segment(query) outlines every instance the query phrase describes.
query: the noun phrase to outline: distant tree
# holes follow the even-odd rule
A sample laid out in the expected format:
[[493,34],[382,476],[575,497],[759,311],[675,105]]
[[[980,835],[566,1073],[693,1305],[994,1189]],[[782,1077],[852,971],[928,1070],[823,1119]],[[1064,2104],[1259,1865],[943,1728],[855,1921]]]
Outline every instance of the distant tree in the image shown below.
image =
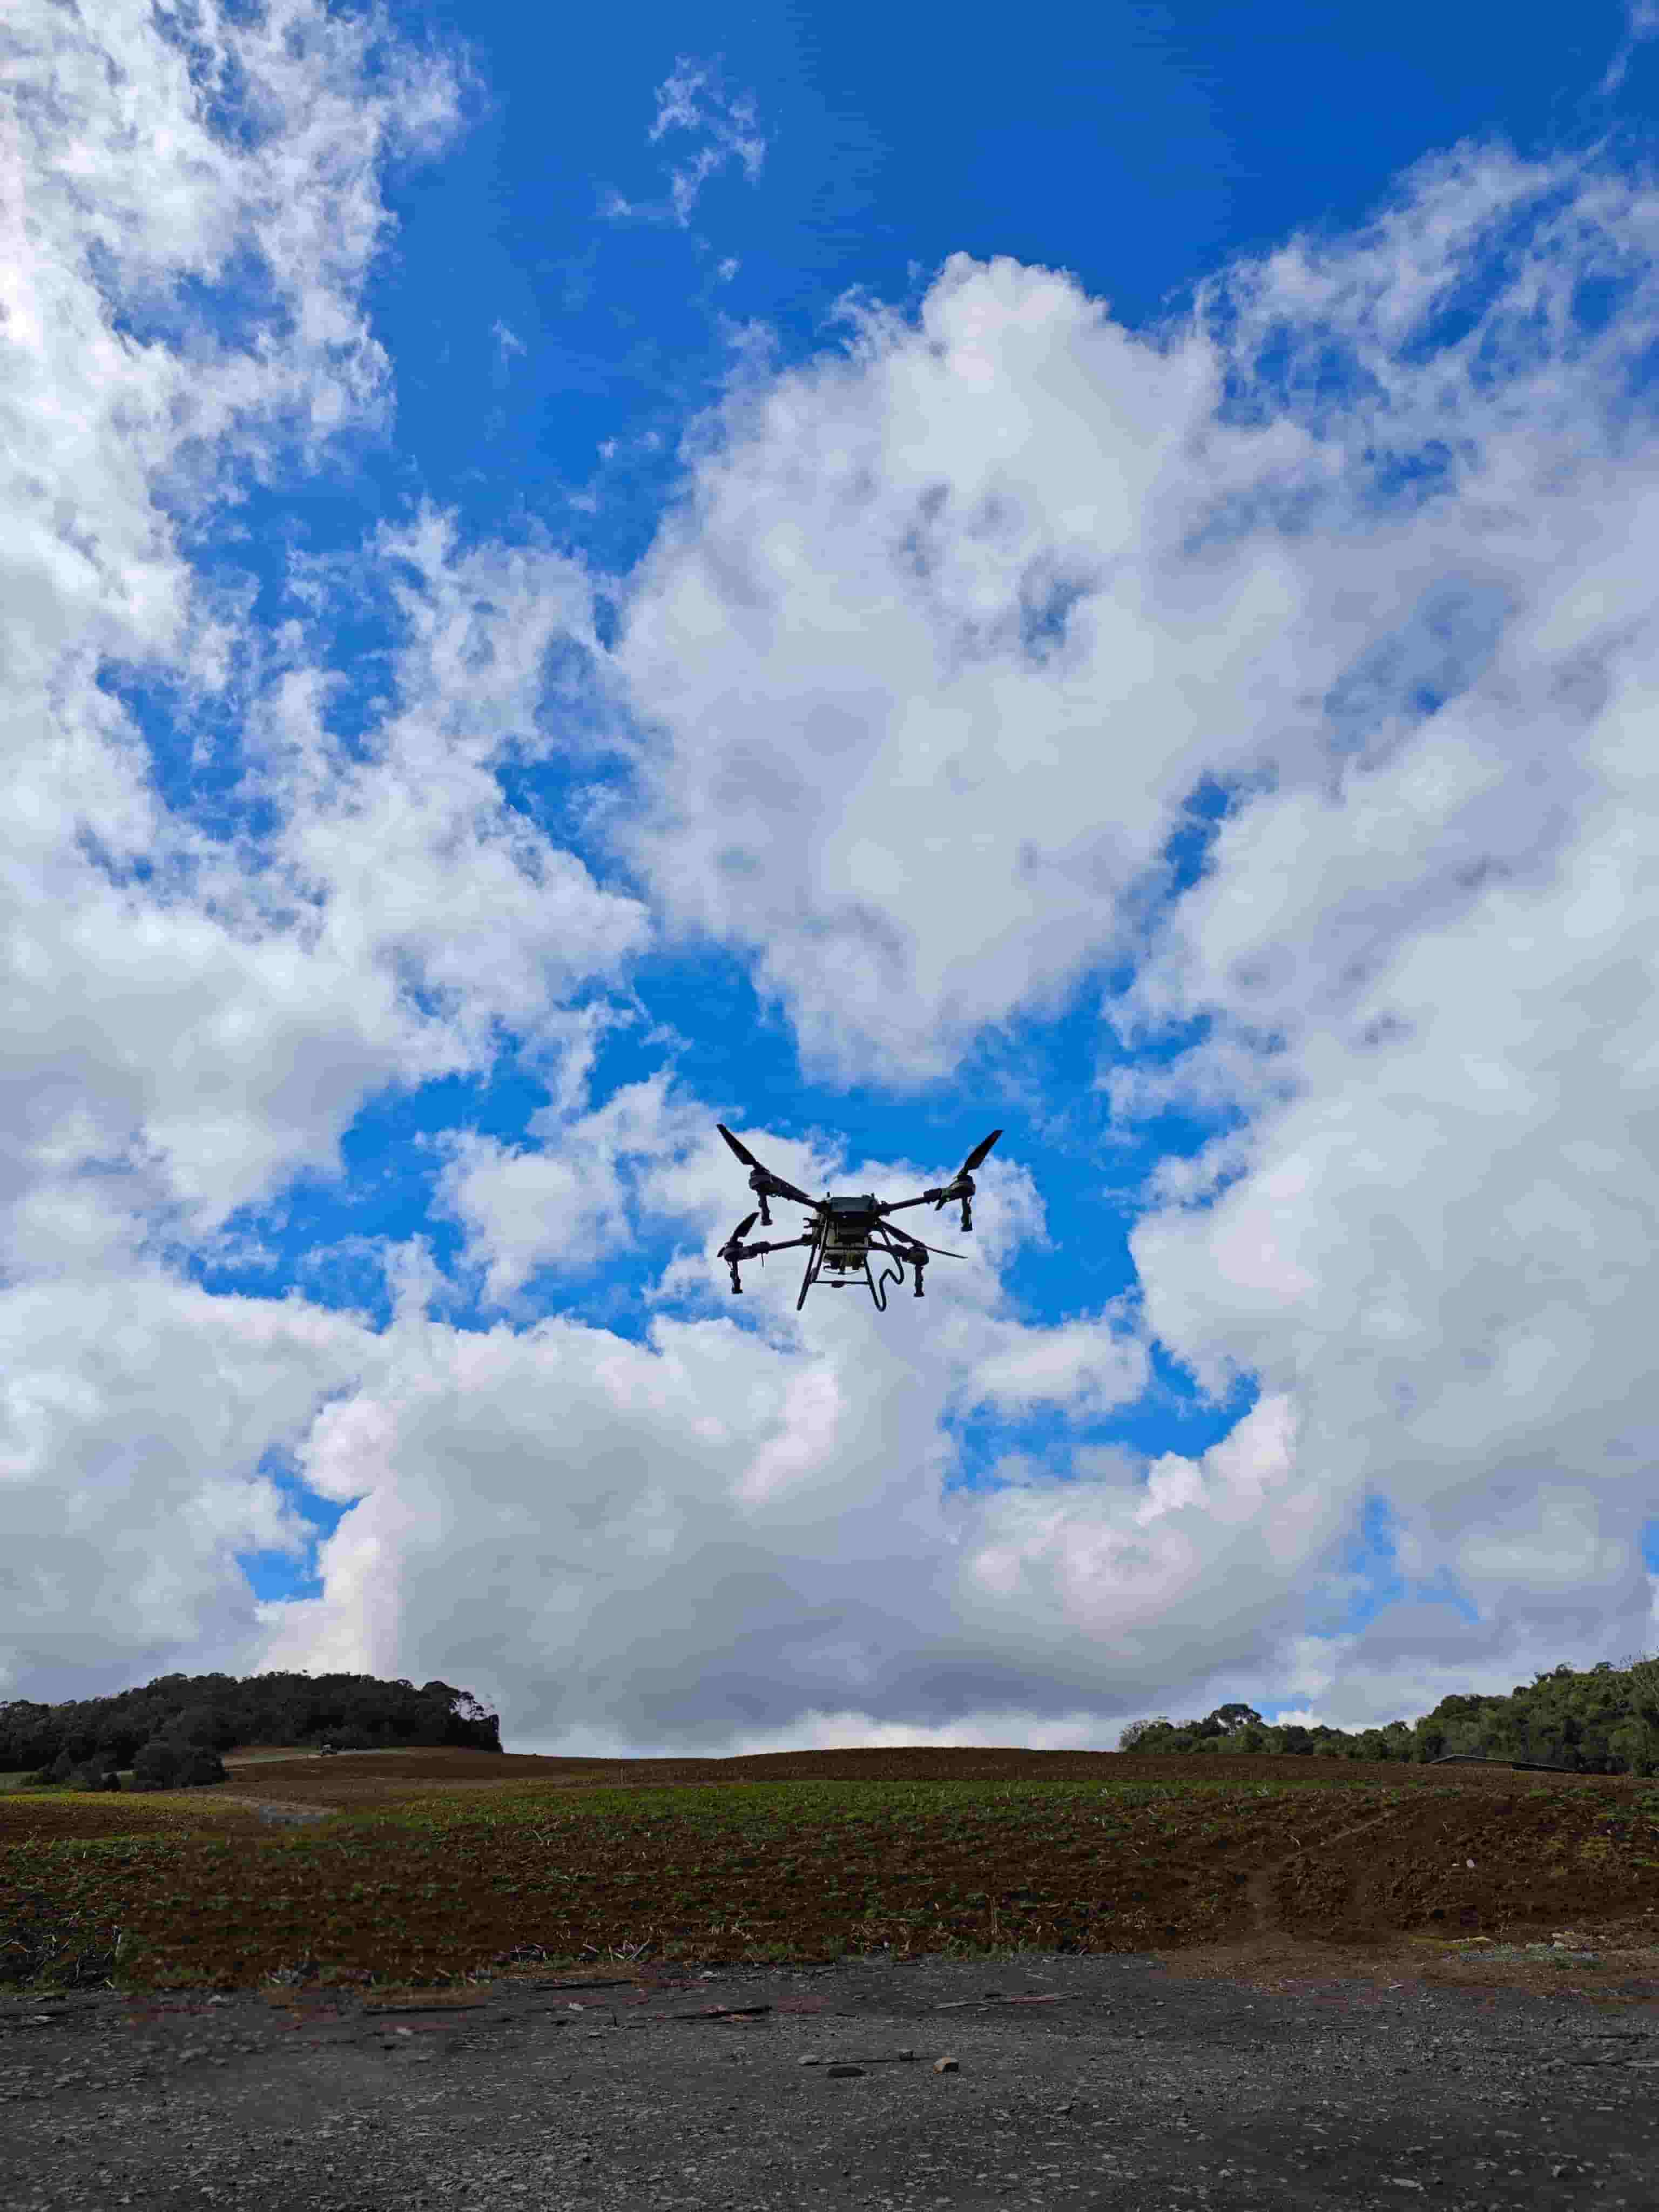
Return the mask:
[[1167,1716],[1139,1720],[1127,1724],[1121,1733],[1117,1747],[1120,1752],[1129,1752],[1139,1746],[1147,1736],[1170,1728],[1171,1724]]
[[218,1753],[232,1747],[238,1740],[235,1724],[228,1711],[205,1705],[192,1705],[173,1716],[161,1733],[168,1739],[188,1744],[204,1746]]
[[40,1773],[67,1757],[70,1770],[100,1758],[117,1770],[133,1766],[139,1749],[162,1736],[222,1752],[245,1742],[302,1743],[355,1729],[366,1745],[454,1745],[501,1753],[499,1719],[468,1691],[434,1680],[416,1690],[404,1678],[389,1683],[367,1675],[273,1673],[241,1680],[221,1674],[165,1675],[113,1696],[50,1706],[17,1699],[0,1701],[0,1769]]
[[[1633,1748],[1630,1755],[1642,1762],[1637,1771],[1651,1774],[1659,1762],[1659,1658],[1644,1656],[1632,1657],[1626,1665],[1627,1727],[1633,1723],[1640,1748]],[[1628,1732],[1625,1741],[1632,1741]]]
[[1647,1778],[1659,1772],[1659,1756],[1651,1733],[1640,1720],[1632,1719],[1620,1723],[1610,1732],[1609,1743],[1610,1752],[1618,1764],[1614,1771],[1623,1771]]
[[227,1780],[227,1772],[218,1752],[209,1746],[191,1743],[173,1735],[160,1735],[140,1747],[134,1759],[134,1788],[142,1790],[176,1789],[208,1785]]

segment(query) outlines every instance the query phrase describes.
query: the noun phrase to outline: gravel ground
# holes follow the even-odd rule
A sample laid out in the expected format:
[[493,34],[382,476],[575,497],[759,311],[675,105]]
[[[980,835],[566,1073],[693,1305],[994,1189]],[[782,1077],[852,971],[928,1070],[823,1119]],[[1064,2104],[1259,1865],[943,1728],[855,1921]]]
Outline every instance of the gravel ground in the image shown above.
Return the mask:
[[1025,1955],[1016,1961],[843,1961],[826,1968],[725,1968],[599,1988],[520,1980],[381,2011],[361,1996],[100,1993],[0,1999],[0,2198],[12,2212],[80,2207],[237,2207],[243,2212],[387,2212],[476,2205],[566,2208],[889,2208],[902,2212],[969,2212],[993,2206],[1164,2212],[1399,2206],[1421,2199],[1447,2212],[1518,2207],[1654,2208],[1659,2202],[1659,2002],[1609,2006],[1523,1991],[1304,1978],[1290,1995],[1240,1980],[1185,1978],[1150,1957]]

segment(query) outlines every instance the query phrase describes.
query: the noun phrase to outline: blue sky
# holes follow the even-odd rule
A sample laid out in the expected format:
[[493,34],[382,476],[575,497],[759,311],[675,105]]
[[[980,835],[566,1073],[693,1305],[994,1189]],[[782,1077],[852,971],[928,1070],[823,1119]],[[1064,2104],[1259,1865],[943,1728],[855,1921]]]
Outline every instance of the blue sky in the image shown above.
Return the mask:
[[[1655,1204],[1646,1129],[1653,895],[1639,860],[1656,637],[1644,590],[1659,282],[1650,240],[1658,46],[1646,6],[1579,9],[1557,40],[1516,39],[1506,11],[1178,6],[1059,12],[1028,30],[926,10],[635,12],[623,29],[528,9],[355,10],[282,0],[76,27],[31,9],[7,241],[16,623],[3,1267],[10,1696],[86,1695],[174,1668],[340,1666],[467,1681],[520,1748],[653,1752],[868,1740],[1109,1744],[1128,1719],[1231,1698],[1349,1727],[1653,1642],[1656,1429],[1638,1316]],[[823,1296],[796,1320],[791,1260],[729,1297],[714,1249],[750,1203],[716,1118],[807,1188],[920,1189],[996,1126],[969,1258],[883,1316]]]

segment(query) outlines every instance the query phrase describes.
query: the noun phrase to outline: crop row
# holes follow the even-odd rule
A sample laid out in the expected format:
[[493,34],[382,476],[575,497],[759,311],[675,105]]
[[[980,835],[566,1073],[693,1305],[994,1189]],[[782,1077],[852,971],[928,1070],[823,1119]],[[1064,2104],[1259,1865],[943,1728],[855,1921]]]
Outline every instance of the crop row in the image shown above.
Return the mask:
[[[443,1792],[273,1835],[231,1809],[149,1799],[124,1829],[120,1801],[7,1799],[0,1825],[0,1978],[226,1987],[314,1978],[435,1984],[489,1973],[518,1959],[818,1960],[869,1951],[1138,1950],[1218,1940],[1242,1930],[1249,1871],[1296,1856],[1324,1865],[1357,1828],[1381,1851],[1395,1822],[1424,1864],[1559,1858],[1600,1881],[1651,1881],[1659,1835],[1651,1816],[1585,1796],[1477,1798],[1465,1792],[1294,1784],[855,1783],[829,1782],[560,1793],[532,1784]],[[69,1832],[84,1805],[103,1833]]]

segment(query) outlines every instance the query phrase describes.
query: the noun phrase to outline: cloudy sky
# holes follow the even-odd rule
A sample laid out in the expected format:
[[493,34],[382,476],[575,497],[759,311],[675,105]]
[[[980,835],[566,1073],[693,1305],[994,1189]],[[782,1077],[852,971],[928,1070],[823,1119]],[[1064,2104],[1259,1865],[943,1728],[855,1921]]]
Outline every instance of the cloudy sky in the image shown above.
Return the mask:
[[[591,14],[280,0],[15,0],[0,37],[0,642],[8,785],[0,830],[0,1696],[92,1697],[172,1671],[349,1668],[465,1685],[497,1708],[514,1749],[652,1755],[898,1741],[1109,1747],[1127,1720],[1232,1699],[1349,1728],[1659,1643],[1659,1402],[1650,1343],[1659,1285],[1659,6],[1589,0],[1526,42],[1499,0],[1375,11],[1192,0],[1060,11],[1022,51],[941,8],[714,8]],[[815,1295],[798,1316],[793,1258],[749,1267],[740,1302],[713,1254],[751,1202],[716,1119],[805,1188],[907,1193],[942,1179],[996,1126],[969,1237],[941,1215],[924,1301]]]

